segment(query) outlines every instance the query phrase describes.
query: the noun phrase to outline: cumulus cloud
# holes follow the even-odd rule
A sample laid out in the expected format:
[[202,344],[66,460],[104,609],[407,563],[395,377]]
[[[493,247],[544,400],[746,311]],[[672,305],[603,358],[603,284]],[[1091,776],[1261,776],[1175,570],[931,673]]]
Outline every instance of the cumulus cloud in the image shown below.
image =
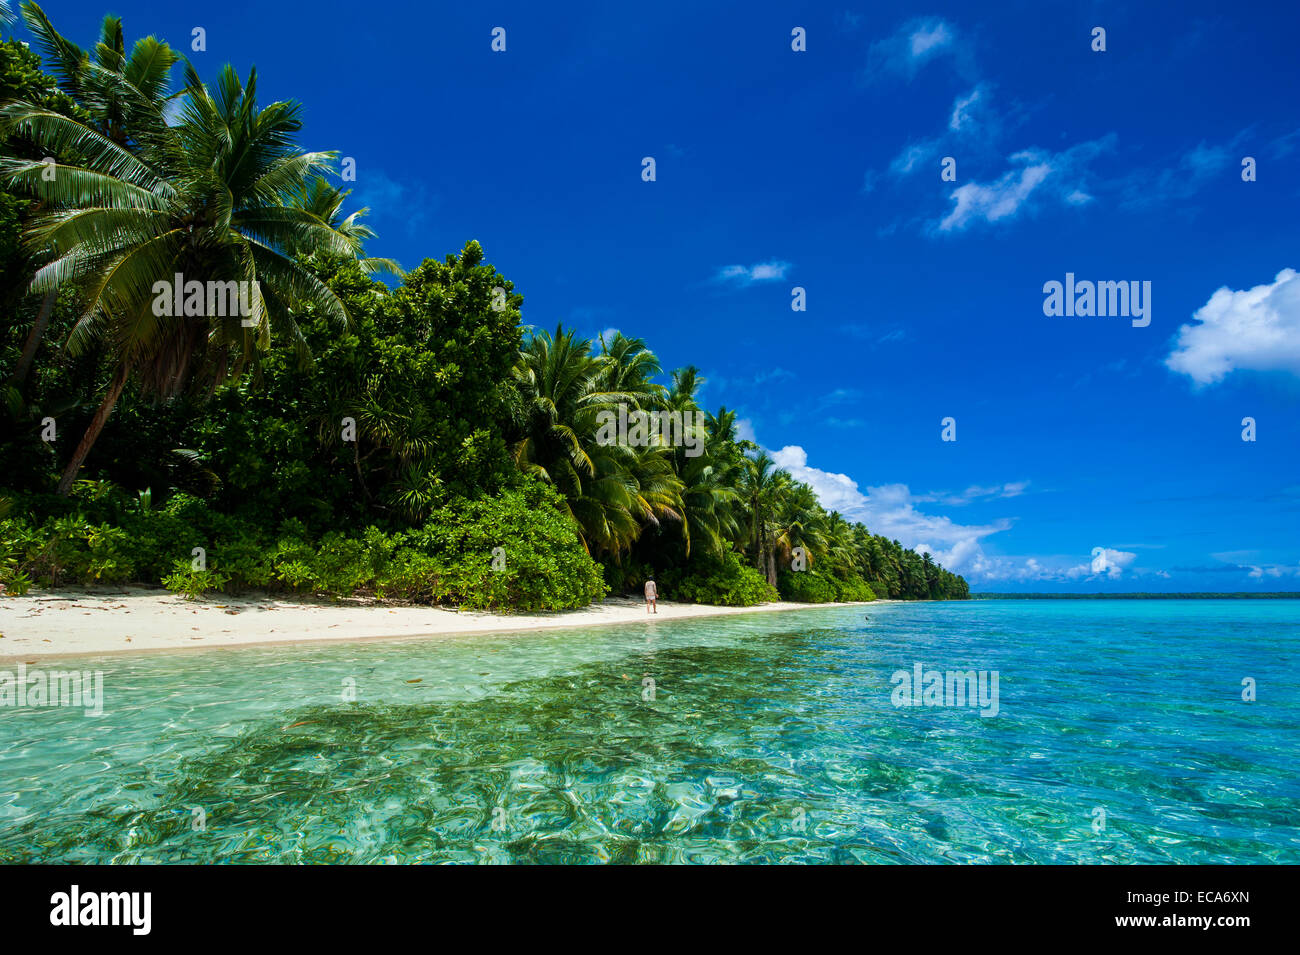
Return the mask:
[[1091,552],[1092,558],[1089,563],[1080,565],[1068,572],[1068,576],[1077,577],[1089,577],[1104,576],[1111,579],[1119,578],[1124,570],[1136,559],[1136,553],[1101,547],[1094,547]]
[[[1090,559],[1083,562],[1069,555],[1033,557],[994,557],[978,554],[970,563],[966,576],[984,583],[1041,582],[1065,582],[1094,581],[1099,579],[1114,580],[1120,578],[1136,559],[1136,554],[1113,548],[1094,547]],[[1157,576],[1168,578],[1169,574],[1163,571],[1154,571]]]
[[739,265],[730,265],[719,268],[712,279],[715,283],[731,285],[737,287],[746,287],[756,283],[783,280],[792,263],[778,260],[773,260],[768,262],[755,264],[751,266]]
[[[1029,489],[1029,481],[971,486],[958,493],[913,494],[905,483],[863,487],[847,475],[810,466],[805,448],[791,444],[770,453],[777,466],[789,471],[794,478],[813,487],[826,510],[837,510],[848,519],[864,523],[872,532],[896,540],[920,554],[929,553],[941,566],[963,575],[975,585],[1002,585],[1020,583],[1074,583],[1114,581],[1127,577],[1169,580],[1175,573],[1206,568],[1143,568],[1137,565],[1137,549],[1144,545],[1128,545],[1136,550],[1098,546],[1082,559],[1078,553],[1008,556],[985,553],[984,542],[993,535],[1012,528],[1012,520],[1002,519],[980,524],[963,524],[921,508],[926,504],[957,505],[979,500],[992,501],[1017,497]],[[1258,579],[1300,577],[1300,566],[1266,563],[1253,558],[1242,564],[1224,565],[1225,569]]]
[[897,484],[868,487],[864,493],[856,481],[844,474],[827,471],[808,465],[806,450],[799,446],[786,446],[771,455],[777,465],[790,472],[793,477],[812,486],[826,509],[838,511],[850,520],[861,521],[874,533],[884,535],[918,551],[931,553],[937,561],[955,572],[962,573],[978,565],[983,558],[980,540],[1011,527],[1011,521],[1001,520],[986,524],[961,525],[944,516],[924,513],[915,506],[924,500],[913,495],[907,485]]
[[1300,576],[1300,566],[1295,567],[1282,565],[1255,565],[1250,567],[1248,575],[1251,579],[1278,578],[1289,576]]
[[1164,362],[1172,371],[1187,374],[1198,387],[1218,383],[1234,370],[1283,371],[1300,376],[1300,274],[1289,268],[1278,273],[1273,282],[1244,290],[1218,289],[1205,305],[1192,314],[1196,324],[1183,325],[1177,334],[1174,349]]

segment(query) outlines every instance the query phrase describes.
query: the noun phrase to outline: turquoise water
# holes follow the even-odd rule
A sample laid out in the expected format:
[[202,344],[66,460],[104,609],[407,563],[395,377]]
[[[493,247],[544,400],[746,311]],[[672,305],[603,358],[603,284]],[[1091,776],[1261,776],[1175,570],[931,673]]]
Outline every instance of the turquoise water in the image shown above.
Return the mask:
[[[335,646],[206,651],[51,663],[46,668],[102,668],[106,711],[98,718],[67,708],[0,708],[0,862],[1138,862],[1173,863],[1300,862],[1300,601],[977,601],[829,609],[604,628]],[[895,707],[891,673],[923,668],[998,671],[999,713],[987,719],[970,707]],[[1246,676],[1258,683],[1255,703],[1240,699]]]

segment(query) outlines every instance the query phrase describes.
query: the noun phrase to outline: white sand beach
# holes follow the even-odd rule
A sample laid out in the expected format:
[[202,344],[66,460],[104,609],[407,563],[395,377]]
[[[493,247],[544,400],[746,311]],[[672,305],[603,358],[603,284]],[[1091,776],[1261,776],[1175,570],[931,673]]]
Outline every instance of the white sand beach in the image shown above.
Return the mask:
[[798,610],[849,604],[806,604],[778,602],[740,608],[659,601],[658,615],[647,615],[643,601],[627,598],[611,598],[581,610],[528,614],[503,614],[361,601],[329,602],[285,599],[259,595],[188,600],[155,588],[91,588],[42,591],[19,597],[0,598],[0,662],[31,661],[41,657],[291,643],[430,637],[467,633],[510,632],[681,619],[730,614]]

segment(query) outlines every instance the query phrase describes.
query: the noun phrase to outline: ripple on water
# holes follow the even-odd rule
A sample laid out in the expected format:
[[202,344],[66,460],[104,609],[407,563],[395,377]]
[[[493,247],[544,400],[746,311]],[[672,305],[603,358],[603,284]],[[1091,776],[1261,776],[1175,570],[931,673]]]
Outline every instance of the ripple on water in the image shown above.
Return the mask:
[[[1292,668],[1300,615],[1294,602],[1006,602],[879,606],[866,626],[856,610],[829,610],[615,629],[314,648],[281,648],[105,660],[106,714],[95,719],[64,710],[7,711],[0,728],[0,862],[842,862],[1299,862],[1300,796],[1293,772],[1300,701]],[[987,719],[970,709],[894,708],[890,674],[918,663],[940,669],[997,669],[1001,676],[1000,713]],[[1243,673],[1269,688],[1256,705],[1236,701]],[[357,702],[341,698],[346,679],[357,686]],[[654,699],[644,699],[641,678],[654,677]]]

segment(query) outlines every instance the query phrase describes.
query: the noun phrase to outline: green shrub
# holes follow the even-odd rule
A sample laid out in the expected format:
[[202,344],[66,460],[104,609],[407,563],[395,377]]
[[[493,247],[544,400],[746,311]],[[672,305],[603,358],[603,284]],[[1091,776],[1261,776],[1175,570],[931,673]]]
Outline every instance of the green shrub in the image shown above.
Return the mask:
[[815,570],[807,570],[802,572],[782,571],[778,573],[777,584],[781,597],[787,601],[806,603],[824,603],[838,601],[838,591],[833,581]]
[[870,601],[875,599],[875,594],[869,584],[858,576],[845,580],[814,570],[798,572],[783,571],[778,574],[778,588],[783,599],[794,602],[818,603],[837,602]]
[[859,601],[863,602],[876,600],[876,596],[870,585],[864,579],[855,576],[846,581],[836,579],[836,583],[839,589],[838,600],[848,602]]
[[[478,609],[559,610],[585,606],[609,592],[600,567],[586,552],[571,521],[558,510],[559,495],[548,486],[532,479],[493,495],[459,500],[434,510],[422,527],[402,535],[408,548],[437,559],[429,571],[439,576],[434,598]],[[409,569],[401,576],[410,581]]]
[[662,580],[657,581],[660,593],[668,600],[727,606],[750,606],[778,599],[777,591],[768,584],[764,575],[754,568],[744,564],[737,553],[729,551],[721,557],[707,556],[694,556],[682,567],[667,572]]
[[[455,500],[433,511],[419,529],[387,533],[372,525],[357,535],[332,530],[315,540],[301,520],[285,520],[272,536],[251,523],[214,512],[201,499],[176,493],[163,508],[153,510],[149,496],[130,497],[99,482],[82,482],[72,512],[51,501],[53,514],[38,524],[16,518],[0,519],[0,580],[12,595],[26,590],[34,579],[44,585],[137,582],[164,586],[191,599],[205,593],[260,589],[335,596],[372,594],[417,602],[455,604],[476,609],[559,610],[585,606],[609,591],[598,566],[585,551],[570,519],[559,512],[556,492],[539,482],[528,480],[492,496]],[[194,571],[192,550],[203,547],[206,569]]]
[[194,570],[191,562],[183,559],[177,559],[172,573],[163,578],[162,583],[167,589],[188,599],[194,599],[208,592],[223,592],[229,580],[228,576],[210,569]]

